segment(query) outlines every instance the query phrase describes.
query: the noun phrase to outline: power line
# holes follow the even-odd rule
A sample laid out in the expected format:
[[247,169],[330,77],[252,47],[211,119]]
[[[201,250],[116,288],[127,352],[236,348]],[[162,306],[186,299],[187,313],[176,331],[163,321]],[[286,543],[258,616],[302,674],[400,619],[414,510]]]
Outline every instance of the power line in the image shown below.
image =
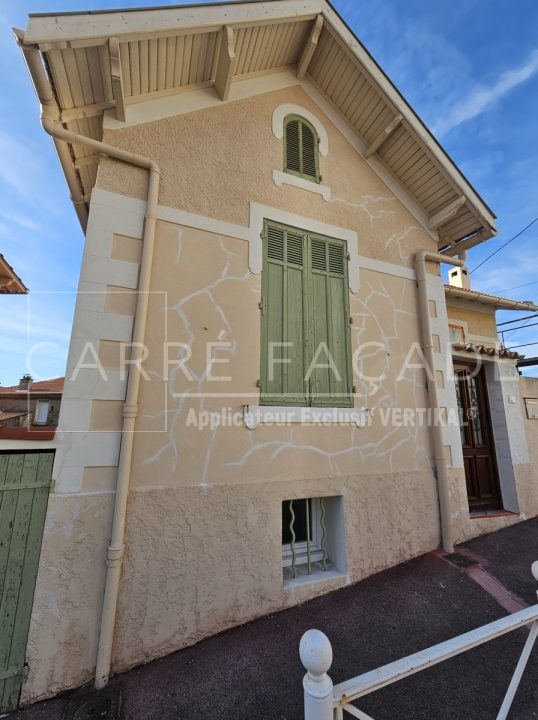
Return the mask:
[[533,314],[520,319],[523,323],[520,327],[512,328],[506,328],[505,330],[501,330],[502,339],[503,345],[506,338],[510,337],[513,333],[522,328],[529,326],[529,322],[537,315]]
[[538,221],[538,217],[537,217],[520,231],[496,250],[488,256],[478,265],[469,272],[472,273],[479,268],[508,245],[521,235],[527,230],[535,223]]
[[501,323],[497,323],[497,327],[499,327],[510,324],[521,322],[532,319],[536,317],[538,317],[538,313],[534,313],[531,315],[520,318],[503,322]]
[[521,288],[526,287],[533,285],[538,284],[538,280],[534,281],[524,284],[501,290],[492,291],[498,293],[502,293]]
[[505,331],[501,331],[501,333],[510,331],[510,333],[512,333],[518,330],[522,329],[526,329],[538,325],[538,323],[532,323],[530,324],[524,324],[520,326],[514,327],[516,328],[510,328]]
[[529,346],[538,345],[538,341],[536,342],[535,342],[517,345],[506,349],[512,351],[513,350],[517,348],[527,347]]

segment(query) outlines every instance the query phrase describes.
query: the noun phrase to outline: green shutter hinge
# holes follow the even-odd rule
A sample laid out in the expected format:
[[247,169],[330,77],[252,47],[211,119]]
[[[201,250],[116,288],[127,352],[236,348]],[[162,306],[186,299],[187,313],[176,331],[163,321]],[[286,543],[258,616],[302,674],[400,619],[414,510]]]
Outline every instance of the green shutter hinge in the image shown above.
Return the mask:
[[263,315],[265,304],[263,296],[261,300],[258,304],[258,308],[261,312]]
[[351,259],[351,254],[348,252],[346,256],[346,258],[349,262]]
[[261,381],[259,378],[256,382],[256,387],[261,389],[262,386]]
[[356,386],[354,384],[352,387],[352,394],[356,394],[357,392]]
[[351,315],[348,320],[348,321],[351,326],[354,322],[353,318]]
[[54,493],[56,488],[56,483],[55,479],[52,479],[49,488],[49,493]]

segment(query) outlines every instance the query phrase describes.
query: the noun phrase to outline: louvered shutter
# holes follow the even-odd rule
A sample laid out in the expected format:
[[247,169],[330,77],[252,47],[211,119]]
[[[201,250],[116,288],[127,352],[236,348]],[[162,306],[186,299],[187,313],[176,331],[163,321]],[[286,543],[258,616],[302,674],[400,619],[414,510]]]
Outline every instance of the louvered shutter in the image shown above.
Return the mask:
[[318,150],[317,145],[317,139],[312,129],[304,123],[301,123],[301,146],[302,174],[308,176],[317,181],[318,177],[317,168],[317,154]]
[[300,124],[298,119],[288,120],[286,124],[286,134],[285,138],[286,146],[286,153],[285,162],[286,170],[301,173],[301,153],[300,148],[301,144],[300,139]]
[[319,182],[318,161],[318,140],[317,135],[313,127],[303,119],[295,116],[289,116],[285,121],[285,171]]
[[[265,222],[264,267],[262,283],[263,306],[262,331],[262,383],[261,404],[305,405],[307,401],[304,364],[305,346],[305,318],[303,298],[304,288],[304,259],[306,252],[306,237],[304,233],[273,223]],[[280,360],[289,360],[289,362],[277,362]]]
[[310,374],[308,384],[309,388],[310,404],[316,406],[350,406],[353,402],[351,392],[352,375],[351,370],[347,261],[344,243],[311,235],[310,242],[309,298],[309,324],[307,373],[311,365],[328,367],[314,367]]

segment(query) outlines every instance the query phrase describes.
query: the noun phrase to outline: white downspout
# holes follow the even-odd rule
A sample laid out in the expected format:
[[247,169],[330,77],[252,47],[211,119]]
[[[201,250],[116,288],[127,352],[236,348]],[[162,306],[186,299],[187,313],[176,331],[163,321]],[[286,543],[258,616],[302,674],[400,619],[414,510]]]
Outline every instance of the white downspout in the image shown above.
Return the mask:
[[72,132],[64,128],[60,121],[59,111],[49,82],[44,70],[37,47],[27,46],[18,38],[42,107],[41,121],[44,128],[54,139],[84,145],[95,152],[149,170],[148,191],[143,236],[143,244],[135,319],[132,337],[133,344],[131,361],[134,367],[129,371],[123,415],[123,420],[111,538],[107,553],[107,569],[94,685],[99,689],[105,686],[109,679],[122,563],[125,550],[125,529],[135,423],[138,412],[138,399],[140,380],[139,363],[141,359],[145,334],[155,235],[160,173],[158,165],[152,160],[114,147],[110,145]]
[[[416,270],[421,324],[422,348],[427,364],[427,385],[433,418],[439,418],[439,396],[435,373],[434,347],[433,343],[427,284],[426,262],[445,263],[460,267],[464,266],[464,261],[446,256],[439,253],[421,251],[416,254]],[[453,552],[454,546],[454,538],[451,518],[449,484],[447,461],[444,451],[443,429],[440,423],[432,422],[432,432],[435,468],[436,468],[440,511],[442,546],[445,551],[449,553]]]

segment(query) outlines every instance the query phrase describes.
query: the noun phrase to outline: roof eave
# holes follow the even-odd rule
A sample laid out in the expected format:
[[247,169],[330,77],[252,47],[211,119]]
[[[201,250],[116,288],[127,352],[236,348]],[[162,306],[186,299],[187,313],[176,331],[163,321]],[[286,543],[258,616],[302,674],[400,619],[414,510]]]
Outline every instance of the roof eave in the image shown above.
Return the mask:
[[[325,24],[337,35],[342,47],[367,74],[380,97],[396,116],[401,115],[406,129],[442,174],[447,184],[463,203],[469,219],[465,237],[455,239],[453,231],[442,233],[452,219],[458,225],[458,209],[441,222],[433,220],[448,211],[453,202],[430,218],[432,226],[424,225],[432,232],[439,230],[439,248],[448,255],[456,255],[489,239],[497,233],[495,224],[496,216],[480,196],[346,23],[327,0],[251,0],[251,2],[221,2],[197,5],[71,13],[31,14],[27,30],[22,33],[22,43],[38,46],[43,54],[52,48],[58,49],[102,44],[114,37],[127,42],[130,36],[143,34],[161,36],[167,32],[190,31],[232,29],[247,25],[293,21],[299,22],[322,17]],[[81,183],[79,171],[75,166],[68,167],[57,146],[63,170],[75,198],[74,186]],[[86,221],[86,199],[90,191],[86,187],[79,202],[74,200],[83,228]],[[395,179],[405,187],[404,181]]]
[[449,285],[445,285],[445,295],[451,299],[462,300],[474,303],[493,306],[497,309],[538,312],[538,307],[531,302],[519,301],[488,294],[477,291],[464,289]]

